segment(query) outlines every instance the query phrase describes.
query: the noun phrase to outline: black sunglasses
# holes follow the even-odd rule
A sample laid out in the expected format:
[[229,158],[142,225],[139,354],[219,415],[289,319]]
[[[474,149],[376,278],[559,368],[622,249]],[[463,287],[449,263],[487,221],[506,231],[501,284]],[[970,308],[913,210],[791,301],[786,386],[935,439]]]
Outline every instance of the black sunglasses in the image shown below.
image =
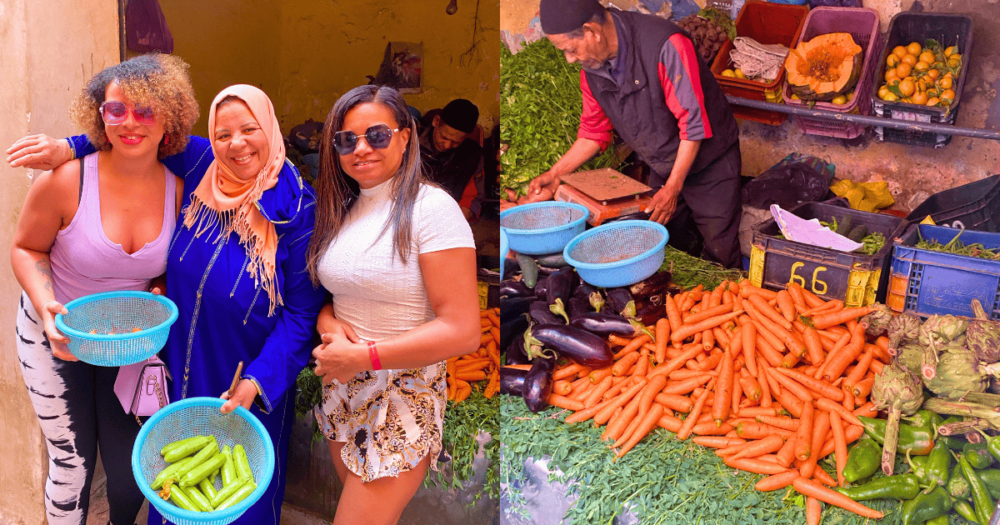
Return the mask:
[[[369,146],[373,149],[384,149],[388,147],[394,133],[399,131],[403,128],[392,129],[384,124],[378,124],[367,129],[364,136]],[[333,144],[339,155],[347,155],[353,153],[357,146],[359,137],[353,131],[341,131],[334,133]]]

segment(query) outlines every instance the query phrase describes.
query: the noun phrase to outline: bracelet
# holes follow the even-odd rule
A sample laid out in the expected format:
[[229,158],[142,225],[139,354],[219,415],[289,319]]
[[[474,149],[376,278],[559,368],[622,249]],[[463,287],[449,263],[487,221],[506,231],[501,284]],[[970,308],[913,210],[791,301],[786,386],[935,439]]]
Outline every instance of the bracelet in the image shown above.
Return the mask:
[[368,341],[367,343],[369,355],[373,371],[377,371],[382,369],[375,341]]
[[68,137],[67,139],[65,139],[69,145],[69,146],[71,153],[71,161],[76,159],[77,157],[76,153],[75,148],[72,142]]

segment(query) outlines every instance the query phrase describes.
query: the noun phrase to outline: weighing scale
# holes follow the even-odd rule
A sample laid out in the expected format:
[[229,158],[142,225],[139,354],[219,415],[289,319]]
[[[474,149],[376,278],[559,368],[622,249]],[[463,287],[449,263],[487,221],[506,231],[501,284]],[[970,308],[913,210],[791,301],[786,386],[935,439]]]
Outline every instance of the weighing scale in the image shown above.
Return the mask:
[[604,168],[596,170],[577,172],[561,177],[562,183],[557,190],[554,197],[555,200],[580,204],[588,208],[590,215],[587,221],[591,226],[597,226],[610,219],[644,211],[651,200],[653,192],[650,187],[611,168]]

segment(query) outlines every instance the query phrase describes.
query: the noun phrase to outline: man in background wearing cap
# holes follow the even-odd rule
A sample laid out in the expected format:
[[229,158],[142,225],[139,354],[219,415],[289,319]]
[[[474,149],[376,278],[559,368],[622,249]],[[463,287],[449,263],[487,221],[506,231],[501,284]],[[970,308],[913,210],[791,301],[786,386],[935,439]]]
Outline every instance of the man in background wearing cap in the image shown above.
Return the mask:
[[576,141],[559,161],[529,184],[529,198],[550,199],[562,176],[574,171],[610,144],[614,129],[651,169],[648,185],[657,190],[649,207],[650,219],[662,224],[687,217],[688,209],[705,241],[703,257],[730,267],[739,267],[741,259],[738,231],[741,212],[740,185],[741,161],[737,125],[727,101],[707,65],[700,60],[689,38],[673,23],[650,15],[607,10],[596,0],[540,0],[540,22],[545,35],[570,63],[580,62],[583,111]]
[[483,170],[483,148],[469,136],[475,130],[479,116],[479,109],[471,102],[464,99],[456,99],[449,103],[438,113],[434,115],[419,137],[421,153],[427,178],[442,186],[459,203],[467,219],[471,220],[478,216],[481,206],[479,195],[483,193],[482,189],[477,187],[482,183],[480,175]]

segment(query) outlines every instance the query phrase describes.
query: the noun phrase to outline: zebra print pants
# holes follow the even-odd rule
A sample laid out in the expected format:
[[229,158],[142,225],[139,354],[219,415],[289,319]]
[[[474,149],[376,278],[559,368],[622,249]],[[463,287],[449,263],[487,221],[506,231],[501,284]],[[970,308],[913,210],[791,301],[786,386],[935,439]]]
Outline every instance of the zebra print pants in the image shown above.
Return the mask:
[[82,525],[86,523],[92,478],[99,448],[106,475],[111,524],[116,525],[132,525],[144,499],[133,476],[130,464],[132,447],[140,427],[134,417],[126,414],[112,389],[119,368],[97,367],[81,362],[64,361],[54,357],[44,334],[41,320],[26,295],[22,293],[16,325],[17,348],[23,377],[47,445],[49,460],[48,476],[45,487],[45,505],[49,525]]

